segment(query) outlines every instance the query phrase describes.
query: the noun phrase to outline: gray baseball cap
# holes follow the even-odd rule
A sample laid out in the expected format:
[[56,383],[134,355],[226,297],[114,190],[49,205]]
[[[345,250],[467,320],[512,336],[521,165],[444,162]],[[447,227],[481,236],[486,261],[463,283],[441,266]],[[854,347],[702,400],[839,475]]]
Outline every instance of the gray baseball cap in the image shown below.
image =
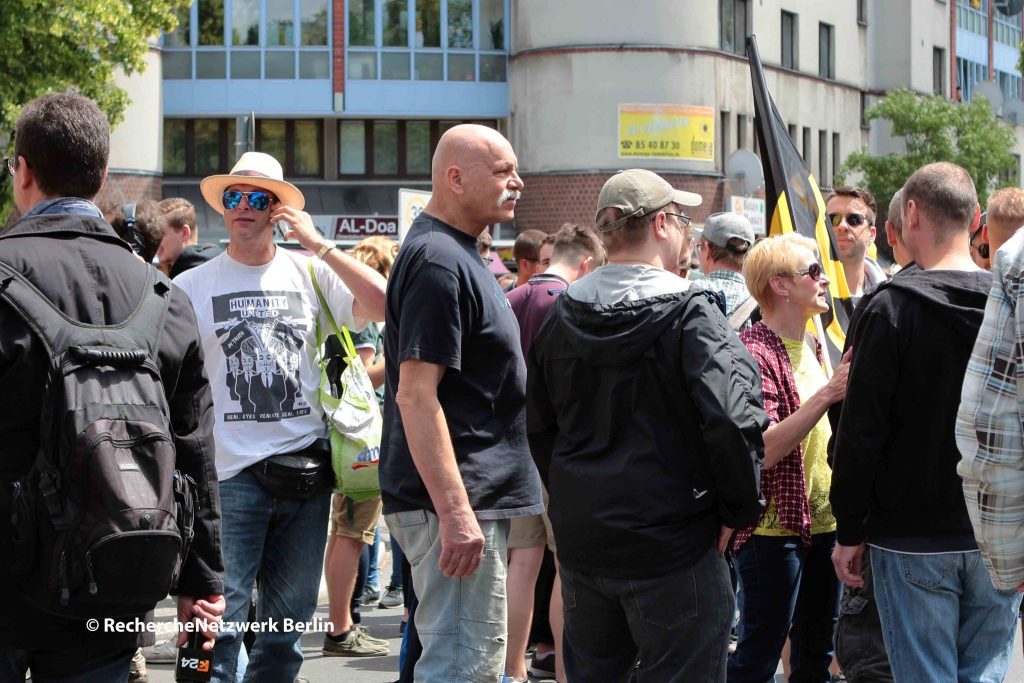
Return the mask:
[[[747,218],[741,214],[730,212],[721,212],[710,215],[706,220],[701,235],[703,239],[722,248],[730,249],[729,240],[734,238],[746,242],[748,248],[753,244],[755,239],[753,226]],[[740,253],[747,250],[743,249]]]
[[699,206],[702,202],[702,197],[698,194],[675,189],[664,179],[656,173],[643,169],[629,169],[617,173],[606,182],[600,192],[596,217],[606,208],[619,208],[625,215],[617,220],[597,226],[600,231],[607,232],[620,227],[630,218],[641,217],[672,203],[684,206]]

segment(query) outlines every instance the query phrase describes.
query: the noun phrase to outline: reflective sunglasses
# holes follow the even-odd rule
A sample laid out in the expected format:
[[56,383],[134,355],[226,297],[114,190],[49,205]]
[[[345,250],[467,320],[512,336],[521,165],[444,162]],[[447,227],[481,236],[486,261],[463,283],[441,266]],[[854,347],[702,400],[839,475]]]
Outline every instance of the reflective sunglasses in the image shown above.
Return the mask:
[[845,218],[847,225],[851,228],[858,228],[867,224],[867,219],[865,215],[860,213],[850,213],[846,214],[836,213],[831,213],[826,216],[833,227],[839,227]]
[[269,193],[261,191],[253,191],[249,192],[237,191],[225,191],[222,196],[222,202],[224,207],[228,210],[233,210],[237,208],[241,202],[242,198],[245,197],[249,205],[253,210],[262,212],[268,210],[272,199],[272,197]]
[[784,273],[780,273],[779,276],[786,277],[808,276],[815,282],[819,281],[823,273],[823,267],[819,262],[814,262],[804,269],[796,271],[792,274]]

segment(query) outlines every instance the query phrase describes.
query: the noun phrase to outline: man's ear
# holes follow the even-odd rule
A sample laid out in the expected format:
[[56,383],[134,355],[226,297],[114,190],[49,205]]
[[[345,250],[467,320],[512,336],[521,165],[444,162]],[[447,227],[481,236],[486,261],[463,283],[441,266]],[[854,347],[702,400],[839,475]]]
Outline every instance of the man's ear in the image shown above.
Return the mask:
[[671,227],[667,225],[667,216],[664,211],[658,211],[653,218],[652,223],[656,238],[663,240],[668,238]]
[[182,232],[185,242],[188,243],[191,239],[193,232],[191,226],[186,224],[182,228]]
[[590,273],[594,267],[595,261],[594,256],[587,256],[581,260],[579,267],[580,276]]
[[461,168],[453,165],[447,168],[445,172],[445,179],[449,187],[453,193],[461,195],[464,191],[463,184],[464,176]]

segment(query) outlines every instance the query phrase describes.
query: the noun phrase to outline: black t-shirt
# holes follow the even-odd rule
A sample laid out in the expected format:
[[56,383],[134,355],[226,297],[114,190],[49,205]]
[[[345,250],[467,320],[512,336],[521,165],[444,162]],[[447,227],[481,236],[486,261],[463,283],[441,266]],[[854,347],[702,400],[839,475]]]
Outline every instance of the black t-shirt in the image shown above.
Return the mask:
[[480,519],[499,519],[541,513],[540,481],[527,445],[525,413],[525,366],[520,347],[518,325],[506,297],[477,252],[474,238],[423,212],[413,224],[394,264],[387,291],[385,350],[386,368],[386,392],[380,474],[384,510],[386,514],[417,509],[435,510],[414,464],[395,398],[401,362],[413,359],[447,367],[437,391],[471,507]]

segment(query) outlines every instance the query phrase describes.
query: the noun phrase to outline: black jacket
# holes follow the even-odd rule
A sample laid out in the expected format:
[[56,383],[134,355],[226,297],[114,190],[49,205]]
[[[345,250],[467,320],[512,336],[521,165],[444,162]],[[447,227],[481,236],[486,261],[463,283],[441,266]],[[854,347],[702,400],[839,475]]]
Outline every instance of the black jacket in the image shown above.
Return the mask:
[[852,338],[853,358],[848,386],[836,436],[830,500],[838,523],[837,538],[843,546],[885,539],[932,539],[932,545],[918,549],[939,552],[973,545],[973,531],[966,511],[961,480],[955,469],[960,459],[953,432],[964,374],[982,319],[992,274],[982,271],[967,272],[914,269],[883,284],[860,304]]
[[169,274],[171,279],[184,272],[200,265],[214,258],[220,254],[221,250],[217,245],[211,244],[204,244],[200,245],[192,245],[185,248],[179,255],[172,265]]
[[[124,321],[138,304],[148,269],[102,219],[70,215],[43,215],[24,218],[0,235],[0,259],[20,271],[69,317],[94,324],[115,324]],[[223,592],[218,490],[214,462],[212,399],[203,363],[203,353],[193,309],[185,293],[175,286],[160,345],[158,361],[170,409],[176,449],[176,467],[194,478],[199,494],[195,536],[179,582],[179,593],[202,597]],[[0,302],[0,448],[0,481],[3,485],[28,473],[38,447],[42,394],[49,361],[39,340],[7,304]],[[51,651],[85,649],[90,651],[134,647],[139,634],[88,633],[83,622],[58,619],[36,610],[21,596],[10,575],[11,539],[9,525],[0,523],[0,646]],[[0,520],[10,519],[8,496],[0,494]]]
[[569,568],[600,576],[639,578],[664,576],[694,564],[715,544],[720,524],[742,529],[757,521],[764,507],[759,484],[766,417],[761,403],[759,374],[753,360],[706,291],[691,291],[611,304],[584,303],[566,294],[561,296],[536,337],[528,361],[527,415],[531,450],[550,491],[550,513],[561,562]]

